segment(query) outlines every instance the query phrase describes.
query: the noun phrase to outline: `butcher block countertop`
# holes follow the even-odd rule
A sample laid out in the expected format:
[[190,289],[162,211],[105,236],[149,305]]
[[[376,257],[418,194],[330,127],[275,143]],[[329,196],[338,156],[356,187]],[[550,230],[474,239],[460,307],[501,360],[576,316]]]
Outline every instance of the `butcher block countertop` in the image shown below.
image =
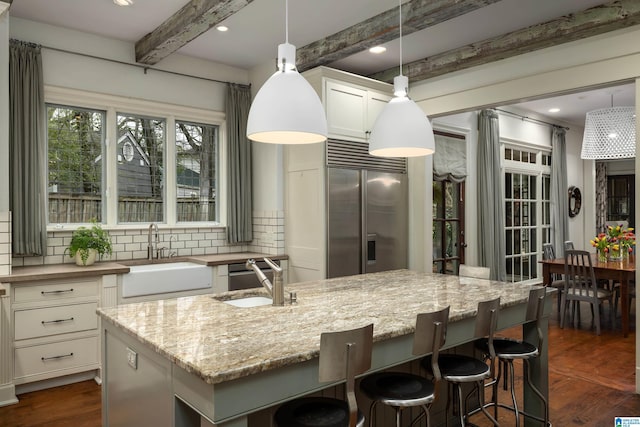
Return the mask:
[[104,320],[208,384],[220,383],[291,365],[318,357],[320,333],[358,327],[374,323],[374,342],[383,341],[414,332],[416,314],[438,310],[451,305],[450,322],[475,317],[478,301],[501,297],[501,308],[525,303],[531,286],[404,270],[385,272],[285,285],[285,297],[291,292],[297,293],[297,303],[276,307],[270,305],[250,308],[240,308],[225,304],[221,300],[254,294],[259,291],[236,291],[212,296],[206,295],[131,304],[97,310]]

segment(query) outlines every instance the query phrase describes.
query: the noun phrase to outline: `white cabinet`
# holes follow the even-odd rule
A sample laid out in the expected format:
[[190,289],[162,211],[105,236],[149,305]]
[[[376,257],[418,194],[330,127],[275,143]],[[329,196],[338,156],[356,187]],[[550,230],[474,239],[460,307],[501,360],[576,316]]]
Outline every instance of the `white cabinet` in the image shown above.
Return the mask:
[[96,370],[100,367],[98,318],[95,312],[100,303],[101,276],[91,278],[35,281],[12,286],[11,301],[13,343],[13,378],[16,385],[40,381],[77,373]]
[[356,85],[325,79],[324,102],[326,111],[329,137],[337,139],[360,141],[366,141],[376,119],[384,106],[391,99],[391,95]]

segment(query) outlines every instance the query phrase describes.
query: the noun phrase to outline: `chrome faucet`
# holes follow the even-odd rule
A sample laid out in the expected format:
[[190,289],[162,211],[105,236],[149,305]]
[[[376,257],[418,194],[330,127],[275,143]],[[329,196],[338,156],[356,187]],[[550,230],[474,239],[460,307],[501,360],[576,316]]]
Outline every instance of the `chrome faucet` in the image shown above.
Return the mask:
[[[148,260],[154,260],[154,252],[157,252],[159,241],[159,232],[158,227],[156,223],[150,223],[148,231]],[[155,231],[155,238],[152,237]]]
[[271,297],[273,306],[284,306],[284,287],[282,273],[282,268],[268,258],[264,258],[264,260],[272,270],[274,275],[273,278],[273,285],[271,282],[257,265],[254,259],[247,259],[245,266],[249,269],[254,270],[260,282],[267,291]]

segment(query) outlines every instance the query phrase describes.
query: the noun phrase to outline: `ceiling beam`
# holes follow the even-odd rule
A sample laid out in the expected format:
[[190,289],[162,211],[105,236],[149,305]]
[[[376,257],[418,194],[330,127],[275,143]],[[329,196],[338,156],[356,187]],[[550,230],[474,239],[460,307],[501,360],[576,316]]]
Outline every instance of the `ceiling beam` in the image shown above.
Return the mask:
[[[399,35],[399,28],[398,9],[394,8],[325,38],[311,43],[297,50],[296,59],[297,69],[301,72],[318,66],[325,65],[375,46],[397,39]],[[412,0],[402,5],[403,22],[402,27],[403,35],[407,35],[486,6],[500,0]]]
[[[537,50],[640,24],[640,2],[636,0],[616,0],[573,14],[569,14],[553,20],[458,48],[403,65],[403,73],[412,81],[419,81],[452,72],[504,59]],[[395,67],[384,71],[370,75],[369,77],[391,83],[399,70]]]
[[254,0],[190,0],[187,4],[158,27],[135,43],[135,50],[136,62],[144,64],[153,65],[168,56],[252,2]]

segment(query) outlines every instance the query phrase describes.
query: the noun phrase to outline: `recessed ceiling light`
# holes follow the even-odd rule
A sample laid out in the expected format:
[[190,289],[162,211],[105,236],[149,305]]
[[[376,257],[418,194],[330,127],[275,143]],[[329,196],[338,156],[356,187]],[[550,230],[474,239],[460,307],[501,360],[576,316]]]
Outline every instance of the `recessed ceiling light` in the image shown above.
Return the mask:
[[113,3],[119,6],[128,6],[132,5],[134,1],[132,0],[113,0]]
[[386,47],[382,46],[375,46],[371,48],[370,47],[369,52],[374,54],[378,54],[382,53],[386,51]]
[[221,32],[225,32],[228,31],[229,28],[227,26],[221,25],[219,26],[217,26],[216,29]]
[[560,111],[560,109],[558,108],[551,108],[547,111],[551,113],[556,113]]

